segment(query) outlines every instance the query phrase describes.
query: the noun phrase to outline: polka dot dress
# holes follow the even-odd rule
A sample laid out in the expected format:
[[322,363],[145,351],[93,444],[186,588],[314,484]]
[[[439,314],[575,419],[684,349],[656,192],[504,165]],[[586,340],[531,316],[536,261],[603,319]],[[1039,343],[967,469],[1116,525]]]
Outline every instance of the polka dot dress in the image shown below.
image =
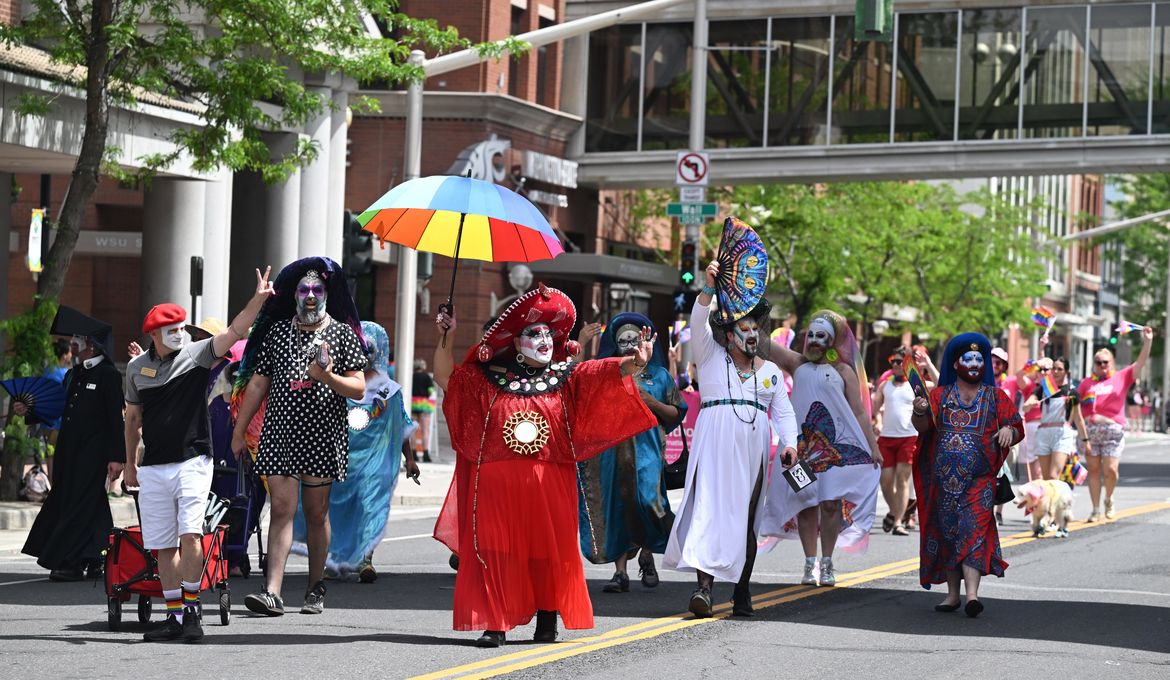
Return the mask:
[[347,411],[345,398],[324,385],[310,378],[307,371],[309,362],[313,360],[317,340],[327,341],[333,362],[332,372],[336,374],[364,370],[367,361],[360,341],[350,326],[330,318],[325,326],[313,332],[301,331],[292,321],[275,324],[262,344],[255,372],[271,379],[255,470],[259,475],[308,476],[345,480],[348,456]]

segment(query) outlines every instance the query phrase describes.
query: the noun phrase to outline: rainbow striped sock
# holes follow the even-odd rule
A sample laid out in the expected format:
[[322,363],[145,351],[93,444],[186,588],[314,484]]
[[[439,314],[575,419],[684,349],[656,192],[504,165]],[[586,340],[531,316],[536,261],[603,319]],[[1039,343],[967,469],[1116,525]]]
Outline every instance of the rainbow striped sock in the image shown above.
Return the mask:
[[175,589],[171,590],[165,590],[163,594],[166,604],[167,616],[174,615],[177,621],[181,623],[183,616],[183,591],[180,589]]
[[186,607],[197,607],[199,603],[199,583],[181,582],[182,588],[182,605]]

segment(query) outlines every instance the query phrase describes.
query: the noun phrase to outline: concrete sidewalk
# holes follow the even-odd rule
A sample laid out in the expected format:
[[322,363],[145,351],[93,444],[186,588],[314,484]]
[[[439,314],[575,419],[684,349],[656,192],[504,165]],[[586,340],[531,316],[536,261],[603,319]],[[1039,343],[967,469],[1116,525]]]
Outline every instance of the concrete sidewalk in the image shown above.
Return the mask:
[[[436,463],[419,463],[420,475],[418,484],[401,474],[393,499],[393,505],[417,507],[440,506],[444,500],[453,475],[454,464]],[[15,531],[28,532],[41,508],[41,503],[19,502],[0,502],[0,531]],[[126,526],[139,524],[133,499],[129,497],[109,498],[115,526]]]

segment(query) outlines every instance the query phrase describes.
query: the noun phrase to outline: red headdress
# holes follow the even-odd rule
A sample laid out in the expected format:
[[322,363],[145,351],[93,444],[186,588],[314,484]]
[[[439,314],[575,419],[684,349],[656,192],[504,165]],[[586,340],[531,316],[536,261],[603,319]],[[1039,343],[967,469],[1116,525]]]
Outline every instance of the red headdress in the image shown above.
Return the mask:
[[500,353],[511,349],[515,338],[527,327],[536,323],[548,324],[552,332],[554,348],[553,361],[564,361],[567,357],[577,354],[580,348],[576,341],[569,340],[568,336],[576,322],[576,312],[574,304],[561,290],[547,287],[542,282],[534,289],[520,296],[505,309],[485,333],[479,343],[470,349],[464,363],[476,361],[484,363],[490,362]]

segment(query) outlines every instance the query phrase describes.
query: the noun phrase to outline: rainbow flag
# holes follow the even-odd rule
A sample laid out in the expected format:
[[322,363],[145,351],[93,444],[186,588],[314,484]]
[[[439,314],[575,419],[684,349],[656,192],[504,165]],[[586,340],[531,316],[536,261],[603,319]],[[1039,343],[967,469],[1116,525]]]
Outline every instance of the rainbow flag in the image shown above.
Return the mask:
[[1025,372],[1030,374],[1035,372],[1038,368],[1038,362],[1034,359],[1028,359],[1025,364],[1023,368]]
[[1046,399],[1051,397],[1059,391],[1059,389],[1053,380],[1050,375],[1045,375],[1044,379],[1041,382],[1041,387],[1044,398]]
[[1038,326],[1046,329],[1050,329],[1054,322],[1055,312],[1043,306],[1039,306],[1032,309],[1032,321]]
[[1091,407],[1095,405],[1096,395],[1094,391],[1088,391],[1080,400],[1080,404],[1085,407]]
[[1145,327],[1141,325],[1123,320],[1120,323],[1115,329],[1117,333],[1123,335],[1137,331],[1143,331]]
[[791,328],[783,327],[779,327],[772,331],[770,338],[774,341],[778,341],[783,346],[787,348],[791,348],[794,337],[794,333]]

